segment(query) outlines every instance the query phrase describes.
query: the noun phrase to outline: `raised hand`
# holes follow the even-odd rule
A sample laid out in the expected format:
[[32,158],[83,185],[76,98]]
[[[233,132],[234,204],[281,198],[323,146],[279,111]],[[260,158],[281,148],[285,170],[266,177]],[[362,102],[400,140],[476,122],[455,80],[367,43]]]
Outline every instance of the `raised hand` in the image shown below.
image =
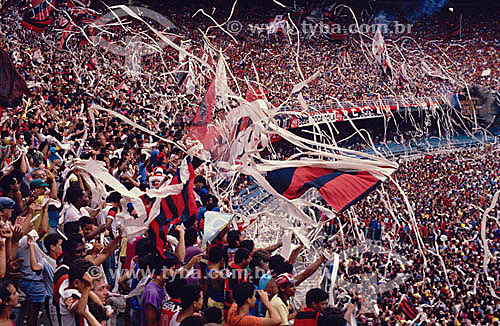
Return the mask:
[[24,261],[24,258],[16,258],[18,259],[11,260],[8,262],[7,267],[7,277],[13,279],[19,279],[22,277],[22,273],[20,270]]
[[0,230],[0,236],[7,239],[11,239],[13,235],[12,227],[11,226],[9,222],[8,221]]

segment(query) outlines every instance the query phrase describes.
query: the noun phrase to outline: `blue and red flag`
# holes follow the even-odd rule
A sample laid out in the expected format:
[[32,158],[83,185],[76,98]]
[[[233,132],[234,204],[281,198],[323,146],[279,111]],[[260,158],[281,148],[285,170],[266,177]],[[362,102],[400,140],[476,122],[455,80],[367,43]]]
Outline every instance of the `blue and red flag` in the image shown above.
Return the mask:
[[55,1],[51,0],[31,0],[29,8],[25,12],[23,18],[22,24],[24,28],[32,30],[36,32],[44,32],[51,23],[53,19],[52,12],[55,7]]
[[309,166],[303,167],[278,169],[267,173],[266,179],[277,192],[289,199],[294,199],[298,198],[305,193],[308,189],[313,187],[317,189],[324,199],[333,209],[339,213],[345,210],[364,197],[378,185],[384,179],[366,171],[347,172],[334,169],[321,168]]
[[[195,221],[198,210],[194,193],[194,187],[195,169],[201,165],[202,161],[195,157],[192,160],[188,157],[186,157],[189,174],[188,182],[184,184],[183,190],[178,194],[161,199],[161,205],[160,214],[151,222],[150,227],[156,238],[156,245],[159,253],[163,256],[164,254],[164,246],[170,227],[178,225],[182,223],[186,225],[191,225]],[[169,185],[181,184],[181,166],[177,170],[175,175]]]

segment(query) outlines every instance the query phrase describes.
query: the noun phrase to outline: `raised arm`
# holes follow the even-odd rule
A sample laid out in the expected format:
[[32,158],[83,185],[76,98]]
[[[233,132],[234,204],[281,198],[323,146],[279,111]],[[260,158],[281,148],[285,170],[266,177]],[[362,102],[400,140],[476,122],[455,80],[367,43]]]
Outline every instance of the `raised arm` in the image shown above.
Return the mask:
[[86,272],[83,277],[83,280],[85,284],[85,286],[81,293],[81,296],[77,303],[74,307],[69,306],[68,309],[72,311],[76,314],[81,316],[85,316],[86,312],[87,303],[88,303],[89,294],[91,290],[92,279],[88,273]]
[[121,244],[122,238],[121,234],[111,241],[95,259],[89,259],[94,265],[98,266],[102,264],[119,246]]
[[301,273],[295,277],[296,282],[295,285],[298,286],[308,278],[316,272],[321,265],[326,259],[323,254],[318,259],[305,270]]
[[50,184],[50,197],[54,199],[57,199],[58,189],[57,183],[55,179],[54,175],[51,171],[47,170],[46,171],[48,180]]
[[270,254],[272,254],[274,251],[283,246],[283,244],[281,241],[277,243],[268,247],[264,248],[259,248],[261,249],[268,252]]
[[296,260],[304,246],[301,242],[299,245],[299,246],[294,249],[290,255],[289,260],[288,258],[288,263],[291,264],[295,264]]
[[30,266],[33,271],[37,272],[41,271],[43,267],[39,264],[38,263],[35,253],[36,247],[35,249],[36,244],[31,238],[29,240],[28,238],[28,243],[30,255]]
[[41,222],[39,227],[37,231],[37,232],[40,238],[41,238],[49,231],[49,227],[48,208],[48,202],[42,209],[41,215],[42,213]]
[[25,154],[23,153],[21,157],[20,168],[21,172],[25,174],[28,172],[28,164],[27,159]]
[[5,278],[7,266],[6,246],[6,243],[5,238],[0,238],[0,279],[1,279]]
[[192,257],[188,263],[179,271],[184,274],[186,274],[183,276],[187,276],[189,272],[193,267],[195,264],[199,264],[203,256],[203,253],[201,253],[197,255]]
[[277,325],[281,323],[281,318],[277,310],[273,307],[269,301],[268,296],[268,295],[265,291],[259,290],[256,292],[259,293],[260,298],[262,303],[266,308],[269,313],[269,317],[264,318],[262,321],[261,326],[270,326]]
[[184,262],[185,258],[185,240],[184,238],[185,232],[182,226],[177,226],[176,229],[179,233],[179,240],[178,244],[176,248],[176,252],[175,252],[177,256],[181,262]]

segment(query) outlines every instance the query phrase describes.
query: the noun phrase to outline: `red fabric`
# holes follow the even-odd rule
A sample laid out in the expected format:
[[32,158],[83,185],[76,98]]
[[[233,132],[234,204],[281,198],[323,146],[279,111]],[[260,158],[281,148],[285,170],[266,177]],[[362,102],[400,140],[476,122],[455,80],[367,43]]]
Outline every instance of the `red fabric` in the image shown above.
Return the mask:
[[[368,172],[361,171],[356,174],[342,174],[322,186],[319,191],[323,198],[338,212],[339,212],[347,205],[354,200],[368,189],[376,185],[380,180]],[[299,198],[308,188],[300,189],[307,183],[315,180],[320,176],[332,173],[332,169],[319,168],[315,167],[299,167],[295,173],[289,187],[283,195],[290,199]]]
[[305,308],[305,309],[301,311],[297,314],[295,319],[294,322],[294,326],[316,326],[320,313],[310,308]]
[[201,142],[206,150],[212,151],[216,144],[216,136],[215,129],[211,128],[209,130],[208,124],[211,122],[212,118],[213,109],[215,105],[215,77],[211,83],[208,89],[203,101],[200,105],[193,121],[191,129],[191,134]]
[[1,49],[0,50],[0,106],[14,108],[20,104],[22,100],[23,94],[29,94],[29,92],[26,83],[23,78],[16,69],[10,58],[8,54],[5,50]]

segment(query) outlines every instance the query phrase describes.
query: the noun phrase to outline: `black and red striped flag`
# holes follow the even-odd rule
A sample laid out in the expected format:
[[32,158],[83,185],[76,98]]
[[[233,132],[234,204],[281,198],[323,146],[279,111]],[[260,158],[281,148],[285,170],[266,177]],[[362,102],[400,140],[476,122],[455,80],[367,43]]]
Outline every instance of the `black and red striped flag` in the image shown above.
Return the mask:
[[418,313],[411,303],[406,300],[404,297],[400,304],[400,306],[404,313],[408,318],[412,320],[416,318]]
[[96,67],[94,63],[92,58],[90,59],[89,59],[86,65],[89,70],[94,71],[96,70]]
[[53,19],[52,12],[55,7],[55,0],[31,0],[30,5],[24,13],[22,24],[24,28],[32,30],[36,32],[42,32],[46,30],[48,26],[52,23]]
[[[170,227],[184,223],[184,225],[189,226],[195,223],[198,210],[194,193],[194,181],[195,175],[194,171],[204,162],[199,159],[187,157],[187,167],[189,174],[189,178],[182,190],[179,194],[166,197],[161,200],[161,206],[160,213],[150,225],[150,228],[156,239],[156,246],[160,255],[164,256],[164,247]],[[182,182],[181,177],[182,169],[186,167],[181,165],[177,170],[173,179],[171,180],[170,185],[180,184]]]

